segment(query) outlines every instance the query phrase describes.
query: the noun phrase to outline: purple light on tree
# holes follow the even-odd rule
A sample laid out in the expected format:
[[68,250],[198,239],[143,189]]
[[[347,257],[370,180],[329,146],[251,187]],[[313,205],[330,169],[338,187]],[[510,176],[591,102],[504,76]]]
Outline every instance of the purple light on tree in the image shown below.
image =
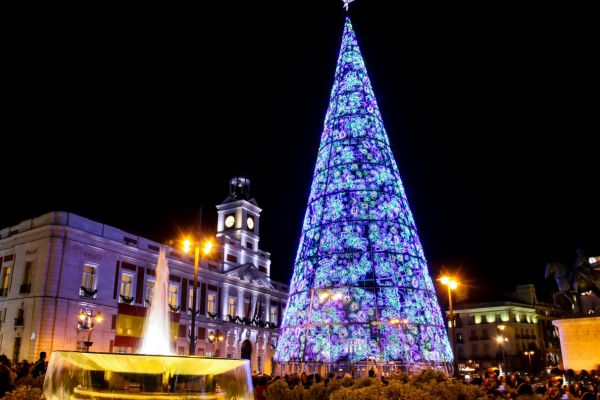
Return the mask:
[[428,272],[427,264],[377,104],[350,20],[346,18],[339,57],[320,145],[290,288],[290,297],[284,315],[275,357],[277,362],[337,363],[373,360],[382,363],[398,362],[406,364],[450,364],[453,358],[433,284]]

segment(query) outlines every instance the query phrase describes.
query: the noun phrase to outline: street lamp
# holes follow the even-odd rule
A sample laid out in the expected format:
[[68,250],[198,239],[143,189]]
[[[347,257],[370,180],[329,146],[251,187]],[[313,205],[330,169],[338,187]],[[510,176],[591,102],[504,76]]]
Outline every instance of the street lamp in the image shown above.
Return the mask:
[[509,339],[508,338],[501,335],[498,335],[496,338],[497,343],[501,345],[503,358],[503,366],[504,364],[505,374],[507,369],[505,354],[505,350],[504,345],[506,341],[507,343]]
[[453,364],[454,376],[458,372],[456,355],[455,340],[455,325],[451,292],[458,287],[459,282],[453,278],[445,276],[439,279],[441,283],[447,286],[448,299],[449,303],[449,318],[451,330],[451,342],[453,354]]
[[224,336],[219,332],[218,331],[216,335],[211,331],[209,335],[208,336],[208,340],[210,343],[214,343],[214,353],[216,357],[218,354],[218,343],[222,342],[224,340]]
[[527,355],[529,358],[529,364],[531,370],[532,365],[531,356],[535,354],[534,351],[526,351],[525,350],[524,355]]
[[[188,355],[195,355],[195,345],[196,341],[195,324],[196,312],[197,294],[198,269],[200,257],[200,243],[193,242],[189,239],[185,239],[183,242],[183,250],[185,253],[189,253],[193,246],[194,250],[194,266],[193,285],[192,302],[191,325],[191,329]],[[203,243],[202,250],[203,254],[209,255],[214,245],[212,241],[207,240]]]
[[93,343],[91,339],[92,330],[94,325],[94,322],[98,323],[102,322],[104,318],[102,313],[98,312],[94,313],[91,309],[86,308],[80,310],[78,326],[80,330],[88,330],[88,336],[87,341],[84,341],[84,345],[86,346],[86,352],[89,352],[89,349]]

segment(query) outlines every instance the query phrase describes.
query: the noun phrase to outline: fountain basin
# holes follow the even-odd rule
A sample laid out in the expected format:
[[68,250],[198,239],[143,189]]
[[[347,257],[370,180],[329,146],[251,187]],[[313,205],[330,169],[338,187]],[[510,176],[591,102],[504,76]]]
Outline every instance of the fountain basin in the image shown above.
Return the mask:
[[134,400],[138,399],[203,400],[253,399],[253,392],[249,362],[244,360],[214,358],[135,354],[98,353],[55,351],[51,354],[45,379],[43,392],[48,400],[95,400],[118,399]]

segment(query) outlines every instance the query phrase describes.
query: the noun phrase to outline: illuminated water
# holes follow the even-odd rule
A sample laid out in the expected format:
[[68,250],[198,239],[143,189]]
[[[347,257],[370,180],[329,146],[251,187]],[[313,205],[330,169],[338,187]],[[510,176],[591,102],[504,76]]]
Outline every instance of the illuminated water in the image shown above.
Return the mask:
[[102,353],[71,352],[55,351],[51,355],[44,383],[43,393],[47,400],[103,400],[107,399],[122,400],[249,400],[253,399],[250,369],[247,360],[222,359],[195,357]]
[[169,274],[168,263],[166,257],[165,250],[161,248],[156,268],[156,279],[151,304],[148,310],[142,335],[142,343],[138,350],[138,354],[146,354],[173,355],[170,333],[170,325],[168,301],[169,281]]
[[248,400],[253,399],[253,389],[251,379],[249,361],[243,360],[197,357],[174,356],[171,347],[168,301],[169,270],[165,254],[161,249],[156,269],[156,281],[153,296],[142,335],[142,344],[137,354],[94,353],[84,352],[55,351],[51,354],[44,383],[43,394],[47,400]]

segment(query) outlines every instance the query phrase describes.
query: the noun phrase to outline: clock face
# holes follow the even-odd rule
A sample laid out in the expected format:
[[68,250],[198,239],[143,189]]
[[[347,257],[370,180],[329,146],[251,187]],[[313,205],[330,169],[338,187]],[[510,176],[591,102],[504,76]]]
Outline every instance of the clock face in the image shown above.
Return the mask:
[[251,230],[255,229],[254,228],[254,219],[252,217],[248,217],[247,220],[247,227]]
[[229,228],[233,227],[233,226],[235,222],[235,217],[232,215],[230,215],[226,217],[224,222],[226,227]]

